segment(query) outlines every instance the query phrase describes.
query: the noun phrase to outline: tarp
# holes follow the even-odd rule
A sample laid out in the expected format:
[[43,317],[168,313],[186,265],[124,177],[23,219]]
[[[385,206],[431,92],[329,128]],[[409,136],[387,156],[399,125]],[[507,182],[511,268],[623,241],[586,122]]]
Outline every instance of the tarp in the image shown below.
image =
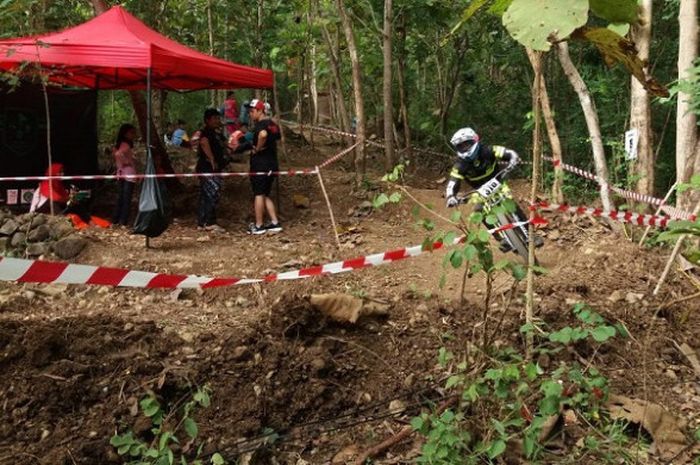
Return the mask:
[[145,89],[147,70],[151,68],[152,86],[157,89],[184,90],[250,88],[273,88],[273,71],[230,63],[187,47],[164,36],[147,26],[120,6],[115,6],[108,11],[80,25],[55,33],[0,41],[0,70],[19,70],[24,62],[37,63],[48,72],[49,80],[57,84],[96,89]]

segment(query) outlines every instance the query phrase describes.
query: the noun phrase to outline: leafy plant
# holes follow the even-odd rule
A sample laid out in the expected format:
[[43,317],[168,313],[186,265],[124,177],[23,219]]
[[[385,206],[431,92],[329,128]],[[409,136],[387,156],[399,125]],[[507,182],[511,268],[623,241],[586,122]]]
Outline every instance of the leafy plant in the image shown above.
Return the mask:
[[439,464],[458,464],[493,463],[507,451],[509,444],[522,443],[522,453],[528,461],[533,462],[543,459],[555,420],[564,412],[590,427],[584,440],[577,445],[576,454],[597,456],[607,461],[607,457],[628,457],[620,450],[628,441],[618,423],[608,420],[601,407],[607,396],[607,379],[589,362],[584,368],[577,362],[561,362],[553,369],[547,370],[534,361],[536,357],[560,352],[565,345],[573,341],[572,334],[591,343],[604,344],[614,337],[626,334],[623,330],[607,323],[604,318],[583,304],[576,304],[572,310],[581,326],[549,332],[541,327],[522,327],[521,332],[535,332],[539,345],[535,348],[533,358],[528,358],[513,348],[484,347],[476,360],[459,360],[458,356],[443,347],[438,352],[438,362],[448,373],[444,389],[459,398],[458,408],[440,413],[424,414],[413,419],[411,426],[427,438],[417,463]]
[[116,434],[111,438],[110,443],[116,450],[119,455],[124,457],[127,465],[172,465],[176,463],[182,465],[203,465],[207,463],[214,465],[224,465],[225,461],[221,455],[216,453],[211,456],[208,462],[203,461],[202,456],[203,443],[197,444],[197,440],[199,433],[199,427],[192,416],[196,409],[210,407],[210,389],[206,386],[196,390],[189,401],[185,403],[175,426],[171,426],[178,412],[174,411],[167,413],[153,394],[144,397],[139,403],[141,413],[151,421],[151,428],[152,440],[146,441],[134,435],[133,431],[128,431],[122,434]]

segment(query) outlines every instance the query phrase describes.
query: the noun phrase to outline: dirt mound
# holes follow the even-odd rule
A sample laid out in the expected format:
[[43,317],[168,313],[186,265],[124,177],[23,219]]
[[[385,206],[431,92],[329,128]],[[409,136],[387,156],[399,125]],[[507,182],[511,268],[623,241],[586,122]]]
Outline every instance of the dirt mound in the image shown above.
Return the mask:
[[[368,412],[385,408],[404,391],[433,369],[438,340],[428,314],[440,315],[440,309],[421,306],[408,323],[403,312],[387,320],[366,318],[353,325],[332,322],[312,308],[306,298],[290,295],[270,309],[269,318],[244,333],[227,331],[205,334],[188,343],[154,323],[134,323],[103,317],[35,322],[4,321],[0,323],[0,397],[6,399],[1,409],[9,420],[0,425],[0,459],[17,458],[20,453],[40,458],[45,464],[106,462],[116,459],[107,441],[117,431],[141,428],[129,407],[151,390],[167,409],[193,390],[193,386],[208,384],[212,390],[212,407],[201,412],[198,418],[201,433],[215,442],[210,448],[231,452],[241,449],[240,440],[271,430],[282,434],[308,422],[320,424],[361,408]],[[458,328],[456,319],[446,331]]]

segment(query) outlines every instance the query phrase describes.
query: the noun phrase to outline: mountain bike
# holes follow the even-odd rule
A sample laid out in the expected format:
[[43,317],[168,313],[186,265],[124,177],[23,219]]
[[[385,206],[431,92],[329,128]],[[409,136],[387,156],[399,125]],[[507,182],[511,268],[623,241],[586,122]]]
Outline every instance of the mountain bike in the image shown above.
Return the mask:
[[[499,241],[501,251],[506,253],[511,251],[518,255],[524,263],[528,263],[528,217],[517,204],[508,185],[497,178],[507,175],[508,170],[502,170],[483,185],[458,197],[459,204],[472,203],[476,204],[475,211],[479,211],[486,217],[493,215],[493,225],[489,225],[491,234]],[[543,244],[542,237],[535,236],[535,244],[538,248]],[[538,264],[537,259],[534,264]]]

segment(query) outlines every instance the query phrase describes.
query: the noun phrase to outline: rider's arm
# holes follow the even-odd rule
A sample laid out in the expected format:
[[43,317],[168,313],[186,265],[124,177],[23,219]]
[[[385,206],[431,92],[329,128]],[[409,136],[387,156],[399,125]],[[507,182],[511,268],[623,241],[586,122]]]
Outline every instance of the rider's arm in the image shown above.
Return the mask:
[[492,147],[495,157],[498,159],[509,163],[505,170],[510,172],[514,167],[520,163],[520,159],[519,155],[515,151],[502,146],[494,146]]
[[456,200],[456,195],[458,192],[460,187],[460,183],[464,178],[464,176],[460,174],[460,170],[457,164],[451,170],[445,194],[445,198],[446,198],[448,202],[448,206],[452,206],[450,200],[451,198]]

